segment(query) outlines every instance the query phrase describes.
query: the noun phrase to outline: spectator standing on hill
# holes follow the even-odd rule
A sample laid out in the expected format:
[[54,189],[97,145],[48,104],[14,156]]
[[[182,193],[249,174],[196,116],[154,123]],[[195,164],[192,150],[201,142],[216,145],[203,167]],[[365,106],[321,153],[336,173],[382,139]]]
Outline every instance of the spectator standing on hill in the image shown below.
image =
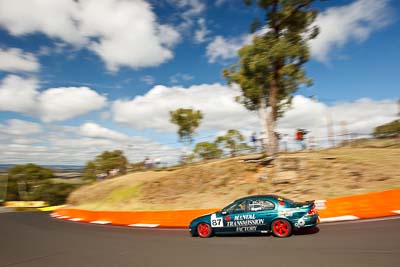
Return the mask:
[[257,150],[257,136],[256,132],[253,132],[251,136],[250,135],[250,140],[253,152],[256,152]]
[[146,170],[150,169],[154,166],[151,165],[153,165],[153,161],[148,157],[146,157],[144,161],[144,165]]

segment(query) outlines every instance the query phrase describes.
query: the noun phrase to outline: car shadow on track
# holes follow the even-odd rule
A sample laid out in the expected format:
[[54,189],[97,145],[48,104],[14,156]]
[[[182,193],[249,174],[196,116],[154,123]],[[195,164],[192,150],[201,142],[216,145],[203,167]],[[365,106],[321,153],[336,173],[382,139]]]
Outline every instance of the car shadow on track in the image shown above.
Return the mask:
[[317,227],[311,227],[313,228],[309,228],[299,229],[295,231],[294,231],[293,235],[310,235],[318,233],[321,230]]
[[[232,233],[228,234],[222,234],[214,235],[214,236],[219,238],[240,237],[252,237],[269,236],[273,236],[273,234],[271,233],[262,234],[260,233],[241,233],[237,234],[235,233]],[[298,229],[293,232],[293,235],[311,235],[315,234],[319,232],[319,228],[317,227],[314,227],[310,228]]]
[[[229,234],[222,234],[214,235],[214,237],[222,238],[237,237],[256,237],[269,236],[273,236],[273,234],[271,233],[231,233]],[[312,235],[317,233],[321,230],[317,227],[313,227],[311,228],[307,228],[295,230],[293,233],[294,236],[308,235]]]

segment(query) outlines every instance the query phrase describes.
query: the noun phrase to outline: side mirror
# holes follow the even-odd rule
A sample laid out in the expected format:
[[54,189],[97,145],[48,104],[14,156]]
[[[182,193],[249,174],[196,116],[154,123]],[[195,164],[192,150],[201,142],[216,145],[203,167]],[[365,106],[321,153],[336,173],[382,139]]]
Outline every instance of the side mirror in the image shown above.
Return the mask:
[[228,213],[229,212],[222,210],[224,211],[221,211],[222,216],[223,215],[227,215]]

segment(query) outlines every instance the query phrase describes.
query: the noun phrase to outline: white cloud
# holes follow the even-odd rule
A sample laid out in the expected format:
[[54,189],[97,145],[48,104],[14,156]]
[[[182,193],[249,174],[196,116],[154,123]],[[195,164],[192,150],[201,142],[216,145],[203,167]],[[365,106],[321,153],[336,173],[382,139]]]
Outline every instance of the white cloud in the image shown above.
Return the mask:
[[8,30],[12,35],[21,36],[36,32],[41,32],[53,38],[56,38],[70,43],[83,45],[87,42],[86,37],[79,33],[77,28],[78,24],[73,21],[78,10],[78,5],[75,1],[65,0],[60,0],[56,1],[50,0],[34,0],[30,1],[18,0],[9,1],[5,0],[0,0],[0,24]]
[[[329,8],[318,15],[315,24],[319,27],[320,33],[317,38],[310,41],[310,45],[312,54],[315,59],[322,62],[328,61],[330,52],[335,49],[339,48],[352,41],[361,42],[365,41],[373,32],[388,25],[392,20],[392,12],[389,6],[389,0],[376,1],[374,0],[358,0],[350,4],[342,6]],[[206,51],[206,55],[210,63],[213,63],[237,57],[237,51],[244,45],[250,43],[253,36],[252,34],[246,34],[239,37],[233,37],[229,38],[220,36],[216,36],[208,45]],[[263,29],[260,33],[265,32]]]
[[0,70],[10,72],[36,72],[40,69],[40,65],[36,57],[31,53],[25,53],[21,50],[16,48],[0,49]]
[[0,86],[0,111],[11,111],[23,113],[32,116],[39,117],[46,122],[66,120],[79,115],[85,114],[92,111],[101,109],[105,106],[107,101],[105,97],[87,87],[70,87],[50,88],[41,92],[38,91],[38,81],[34,79],[24,78],[13,75],[9,75],[2,80]]
[[223,61],[237,57],[237,53],[240,48],[244,45],[250,43],[253,35],[243,35],[237,38],[236,37],[232,38],[225,38],[221,36],[216,36],[212,42],[207,45],[206,51],[206,55],[208,58],[209,63],[215,63],[218,61]]
[[81,48],[85,47],[96,53],[105,63],[108,70],[115,71],[124,66],[135,68],[157,66],[174,57],[170,48],[180,40],[180,34],[170,26],[159,24],[149,4],[142,0],[105,0],[101,1],[91,0],[82,1],[62,0],[55,1],[51,0],[34,0],[30,1],[18,0],[9,1],[5,0],[0,0],[0,25],[7,29],[11,34],[18,36],[39,32],[53,38]]
[[180,83],[182,81],[189,81],[194,79],[194,76],[188,74],[182,73],[177,73],[169,77],[171,83],[176,84]]
[[38,81],[36,79],[28,78],[22,78],[18,76],[12,75],[7,75],[0,83],[0,111],[10,111],[19,112],[23,113],[28,114],[35,112],[36,106],[36,98],[38,94],[37,89],[38,85]]
[[[0,126],[0,144],[2,148],[0,155],[0,162],[9,163],[19,163],[34,162],[40,164],[82,164],[86,161],[92,159],[103,151],[119,149],[123,150],[131,162],[143,160],[145,156],[160,158],[165,162],[175,163],[180,154],[180,150],[159,143],[145,137],[131,136],[100,125],[96,122],[87,122],[77,127],[50,125],[46,125],[46,131],[43,131],[44,126],[17,120],[9,120]],[[191,107],[201,109],[205,116],[199,131],[198,138],[206,135],[221,133],[230,128],[238,129],[245,133],[260,131],[258,118],[255,113],[248,112],[232,98],[238,93],[237,89],[230,89],[218,84],[213,85],[201,85],[187,88],[155,86],[146,96],[138,97],[130,101],[116,101],[113,108],[114,116],[136,128],[145,129],[154,129],[165,132],[173,132],[177,130],[168,121],[168,111],[180,107]],[[278,131],[289,135],[289,142],[293,142],[294,133],[296,128],[304,128],[310,131],[309,135],[314,136],[320,144],[327,141],[327,116],[331,113],[335,134],[341,135],[341,122],[346,121],[348,133],[369,134],[375,126],[395,120],[397,112],[397,100],[380,100],[362,99],[351,102],[336,103],[330,106],[303,96],[299,95],[294,97],[292,106],[278,122]]]
[[101,138],[115,140],[126,140],[130,138],[124,134],[117,132],[101,126],[95,123],[91,122],[87,122],[80,126],[80,131],[81,135],[88,137],[97,138]]
[[112,108],[113,117],[115,121],[129,125],[139,129],[146,129],[150,128],[162,132],[173,132],[177,129],[169,121],[169,111],[181,108],[192,108],[200,110],[204,113],[204,118],[201,124],[200,130],[235,128],[245,127],[250,124],[257,124],[257,118],[251,116],[253,115],[242,106],[233,100],[239,93],[238,89],[232,89],[220,84],[205,84],[192,86],[188,88],[176,87],[167,87],[158,85],[153,88],[144,96],[138,96],[131,100],[118,100],[113,103]]
[[347,5],[336,7],[332,7],[319,14],[315,22],[320,28],[320,33],[316,39],[310,41],[311,48],[313,56],[319,61],[325,62],[329,59],[329,55],[332,50],[343,46],[347,43],[352,41],[361,42],[365,41],[371,33],[387,25],[391,22],[392,14],[390,9],[388,0],[383,0],[379,1],[373,0],[359,0]]
[[30,135],[40,133],[43,131],[42,127],[37,123],[22,120],[16,119],[10,119],[6,121],[6,125],[4,125],[0,124],[0,132],[5,134],[14,135]]
[[179,31],[182,32],[189,30],[193,25],[196,18],[197,17],[206,9],[206,5],[199,0],[169,0],[169,2],[177,7],[181,10],[180,12],[180,16],[182,20],[182,22],[178,27]]
[[149,85],[153,85],[155,82],[155,80],[153,76],[149,75],[146,75],[142,77],[141,80],[142,81]]
[[58,88],[51,88],[44,91],[38,96],[38,102],[41,119],[46,122],[57,121],[62,121],[79,115],[88,113],[92,111],[102,109],[106,104],[106,98],[100,95],[95,91],[87,87],[62,87]]
[[[154,129],[160,132],[173,132],[177,129],[169,121],[169,111],[179,108],[191,108],[201,110],[205,116],[198,131],[220,131],[232,128],[244,131],[260,129],[260,122],[256,113],[248,111],[241,105],[234,100],[235,96],[240,95],[239,89],[229,87],[219,84],[203,84],[189,87],[190,88],[156,86],[143,96],[138,96],[131,100],[116,100],[112,106],[112,116],[115,121],[129,125],[137,129]],[[328,114],[331,114],[336,133],[341,132],[341,122],[346,122],[348,132],[359,133],[371,133],[374,127],[396,119],[397,105],[395,100],[385,100],[379,101],[368,99],[362,99],[352,102],[335,103],[331,106],[297,94],[293,100],[293,105],[278,122],[278,131],[293,135],[296,128],[306,128],[315,136],[326,137],[327,132],[326,127]]]
[[345,123],[347,133],[370,134],[376,126],[395,120],[397,109],[395,100],[384,100],[378,101],[366,98],[351,102],[346,102],[336,103],[330,106],[303,96],[299,95],[294,97],[292,106],[285,114],[283,118],[279,120],[278,127],[280,132],[289,134],[294,136],[294,132],[296,128],[304,128],[311,131],[310,135],[326,140],[327,138],[327,131],[328,117],[331,117],[335,136],[342,134],[342,130],[341,124]]
[[199,29],[195,31],[195,35],[194,37],[196,42],[199,43],[207,42],[208,38],[207,36],[211,33],[210,32],[207,28],[206,22],[204,18],[201,18],[197,20]]
[[110,151],[118,149],[123,150],[130,162],[142,161],[147,156],[153,158],[159,158],[165,163],[174,163],[179,158],[180,150],[156,142],[148,138],[137,136],[128,136],[122,133],[104,127],[96,123],[88,122],[78,127],[64,126],[57,126],[47,125],[48,131],[42,132],[39,138],[36,133],[34,137],[28,135],[20,136],[16,136],[0,133],[0,143],[3,152],[0,155],[0,162],[7,163],[23,163],[32,162],[40,164],[72,164],[83,165],[87,160],[92,160],[101,153],[106,150]]

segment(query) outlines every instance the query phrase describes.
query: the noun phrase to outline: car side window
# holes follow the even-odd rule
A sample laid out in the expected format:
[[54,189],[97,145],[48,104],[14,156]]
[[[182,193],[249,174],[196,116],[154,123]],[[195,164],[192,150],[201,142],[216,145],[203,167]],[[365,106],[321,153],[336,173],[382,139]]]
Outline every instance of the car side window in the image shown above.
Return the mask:
[[226,212],[231,213],[239,213],[248,211],[248,205],[247,200],[241,200],[243,201],[236,202],[224,209]]
[[260,211],[273,210],[275,207],[275,205],[271,202],[267,200],[263,199],[258,199],[254,200],[251,200],[249,203],[249,210],[252,211]]

